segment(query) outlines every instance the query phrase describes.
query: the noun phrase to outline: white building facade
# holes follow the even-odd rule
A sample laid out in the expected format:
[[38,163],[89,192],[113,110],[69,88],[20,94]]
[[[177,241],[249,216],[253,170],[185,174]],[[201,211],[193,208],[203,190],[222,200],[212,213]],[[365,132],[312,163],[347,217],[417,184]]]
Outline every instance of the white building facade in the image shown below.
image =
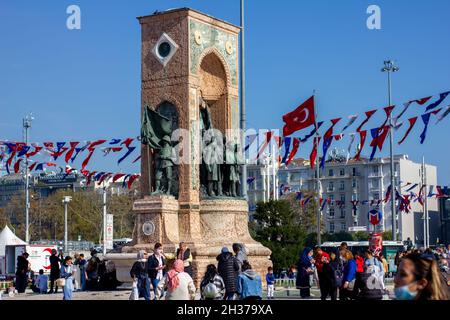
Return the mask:
[[[324,170],[320,170],[320,177],[323,199],[330,199],[331,203],[325,205],[322,215],[326,228],[323,232],[333,233],[343,231],[349,232],[349,227],[366,227],[368,231],[392,231],[392,223],[391,202],[385,203],[383,200],[390,184],[390,163],[388,158],[379,158],[372,161],[366,160],[345,162],[335,161],[326,162]],[[314,190],[315,186],[315,170],[311,169],[308,161],[300,159],[294,161],[287,167],[281,167],[278,171],[278,191],[285,190],[291,192]],[[423,244],[423,208],[418,201],[411,201],[411,213],[397,212],[397,240],[406,240],[410,238],[415,244]],[[405,190],[417,183],[419,185],[411,191],[418,195],[421,183],[421,170],[422,164],[409,160],[407,155],[397,155],[395,159],[395,181],[396,189],[406,194]],[[267,199],[267,186],[272,184],[266,184],[266,172],[272,171],[265,169],[263,165],[249,165],[247,171],[248,177],[255,180],[248,185],[248,197],[250,209],[254,209],[258,202]],[[436,197],[427,198],[430,221],[430,244],[434,244],[439,236],[439,218],[438,207]],[[437,186],[437,166],[426,164],[426,178],[428,186]],[[382,212],[383,221],[375,227],[369,223],[368,212],[377,208]],[[354,200],[358,201],[355,211],[351,201]],[[269,194],[274,194],[272,189]]]

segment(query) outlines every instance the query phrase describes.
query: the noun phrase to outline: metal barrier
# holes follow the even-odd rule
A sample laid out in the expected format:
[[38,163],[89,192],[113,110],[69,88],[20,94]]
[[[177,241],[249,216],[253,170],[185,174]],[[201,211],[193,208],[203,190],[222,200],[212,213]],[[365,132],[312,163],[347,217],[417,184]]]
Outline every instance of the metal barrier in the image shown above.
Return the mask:
[[275,288],[277,288],[277,286],[279,291],[280,289],[280,287],[285,289],[284,290],[286,291],[288,297],[289,295],[290,297],[290,291],[291,289],[296,290],[296,279],[283,278],[281,279],[276,279],[275,282]]

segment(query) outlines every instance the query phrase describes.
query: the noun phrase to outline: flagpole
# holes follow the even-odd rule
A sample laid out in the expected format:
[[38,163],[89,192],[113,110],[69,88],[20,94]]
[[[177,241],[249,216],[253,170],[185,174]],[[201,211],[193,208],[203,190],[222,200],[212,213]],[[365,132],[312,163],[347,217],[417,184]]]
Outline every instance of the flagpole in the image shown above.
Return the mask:
[[426,240],[425,244],[426,244],[425,248],[428,248],[430,244],[429,241],[429,227],[428,200],[428,194],[427,177],[427,173],[424,156],[423,158],[423,181],[425,188],[425,196],[424,207],[425,227],[425,240]]
[[[318,200],[319,205],[317,207],[317,245],[321,245],[321,219],[320,200],[321,196],[320,191],[320,175],[319,160],[319,156],[317,156],[316,159],[316,189]],[[315,100],[316,90],[313,90],[314,102],[313,106],[314,108],[314,118],[315,132],[316,130],[315,137],[315,142],[318,153],[319,145],[319,135],[317,121],[317,113],[316,109]]]
[[[423,222],[423,247],[426,248],[426,216],[424,202],[422,206],[422,210],[423,216],[422,215]],[[421,167],[421,181],[420,185],[419,194],[418,196],[421,201],[422,199],[422,193],[424,185],[424,156],[423,159]]]

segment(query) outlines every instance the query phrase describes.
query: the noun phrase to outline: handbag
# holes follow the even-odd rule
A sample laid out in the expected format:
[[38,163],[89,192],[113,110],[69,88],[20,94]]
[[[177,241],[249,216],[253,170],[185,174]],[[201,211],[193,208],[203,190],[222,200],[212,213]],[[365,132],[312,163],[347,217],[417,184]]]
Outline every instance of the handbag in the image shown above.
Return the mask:
[[130,300],[139,300],[139,294],[137,286],[138,283],[137,280],[135,280],[133,281],[132,290],[130,294],[129,299]]
[[56,281],[56,286],[63,287],[65,286],[66,280],[65,278],[58,278]]
[[347,290],[352,291],[354,290],[354,286],[355,286],[356,279],[353,279],[353,280],[349,282]]

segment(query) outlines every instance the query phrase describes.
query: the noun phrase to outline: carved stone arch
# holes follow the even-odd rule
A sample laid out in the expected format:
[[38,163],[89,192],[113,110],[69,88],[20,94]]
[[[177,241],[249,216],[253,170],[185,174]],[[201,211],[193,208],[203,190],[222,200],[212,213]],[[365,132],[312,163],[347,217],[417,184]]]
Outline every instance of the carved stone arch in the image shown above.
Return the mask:
[[227,61],[225,59],[221,53],[214,47],[210,47],[206,49],[201,53],[197,62],[197,70],[201,70],[201,65],[205,57],[211,54],[214,54],[221,62],[225,72],[226,76],[226,84],[231,84],[231,75]]
[[213,128],[220,130],[224,134],[229,127],[229,109],[228,84],[230,83],[231,79],[227,64],[225,60],[218,50],[214,48],[205,49],[201,56],[200,55],[198,72],[199,94],[208,104],[210,108],[213,125]]

